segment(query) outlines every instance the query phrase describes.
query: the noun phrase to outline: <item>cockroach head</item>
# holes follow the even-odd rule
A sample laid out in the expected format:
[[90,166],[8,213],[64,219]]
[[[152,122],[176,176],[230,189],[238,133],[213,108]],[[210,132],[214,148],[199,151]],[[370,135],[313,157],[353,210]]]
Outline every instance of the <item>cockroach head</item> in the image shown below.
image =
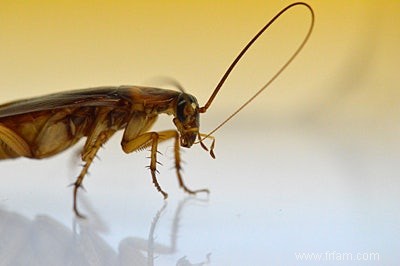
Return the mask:
[[199,133],[199,106],[196,98],[189,94],[185,93],[181,93],[177,100],[176,108],[175,117],[173,121],[177,128],[180,134],[180,142],[181,146],[188,148],[192,146],[196,139]]

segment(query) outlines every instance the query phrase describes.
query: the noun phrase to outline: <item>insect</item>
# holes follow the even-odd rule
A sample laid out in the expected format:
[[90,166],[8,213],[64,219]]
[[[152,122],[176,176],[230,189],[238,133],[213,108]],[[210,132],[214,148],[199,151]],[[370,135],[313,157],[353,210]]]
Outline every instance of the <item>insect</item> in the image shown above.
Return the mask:
[[[297,55],[309,39],[314,25],[314,11],[308,4],[301,2],[296,2],[284,8],[257,33],[243,49],[229,67],[204,106],[200,107],[195,97],[185,92],[181,86],[177,84],[179,91],[156,88],[136,86],[102,87],[51,94],[46,96],[16,101],[0,105],[0,159],[7,159],[21,157],[40,159],[49,157],[59,153],[74,145],[80,138],[87,137],[80,157],[84,163],[82,170],[73,185],[73,210],[77,216],[83,217],[77,208],[77,193],[91,164],[101,146],[106,143],[116,131],[124,130],[121,145],[124,152],[129,153],[140,150],[150,148],[150,163],[149,167],[153,183],[158,191],[167,199],[167,194],[161,187],[157,180],[157,148],[160,142],[172,139],[174,143],[175,165],[176,173],[180,187],[189,194],[195,194],[201,192],[209,193],[208,189],[191,190],[185,184],[181,175],[181,162],[180,151],[181,147],[189,148],[193,145],[198,143],[214,157],[214,146],[215,140],[211,135],[233,117],[263,91],[291,62]],[[199,132],[200,125],[199,116],[207,111],[222,86],[235,66],[250,47],[274,21],[289,9],[299,5],[307,7],[311,14],[311,20],[310,27],[304,39],[292,56],[270,80],[252,97],[215,129],[208,134],[203,134]],[[176,129],[158,132],[150,131],[159,114],[172,115]],[[209,138],[213,141],[209,149],[204,145],[203,140]]]

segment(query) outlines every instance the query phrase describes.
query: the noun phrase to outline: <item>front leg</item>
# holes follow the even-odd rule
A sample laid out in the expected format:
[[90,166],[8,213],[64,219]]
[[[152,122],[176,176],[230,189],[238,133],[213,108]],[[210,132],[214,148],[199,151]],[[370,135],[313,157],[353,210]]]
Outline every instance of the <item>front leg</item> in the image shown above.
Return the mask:
[[202,192],[209,194],[209,190],[208,189],[204,189],[192,190],[188,188],[185,184],[181,175],[181,170],[182,168],[180,164],[181,163],[180,152],[180,145],[179,136],[178,132],[175,131],[176,135],[175,136],[174,153],[175,157],[175,167],[178,180],[180,187],[187,193],[193,195]]

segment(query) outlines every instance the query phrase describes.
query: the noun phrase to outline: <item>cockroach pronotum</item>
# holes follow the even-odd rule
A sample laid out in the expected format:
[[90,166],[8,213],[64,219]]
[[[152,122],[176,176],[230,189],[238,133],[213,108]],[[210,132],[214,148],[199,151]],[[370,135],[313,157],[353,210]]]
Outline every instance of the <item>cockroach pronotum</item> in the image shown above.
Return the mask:
[[[211,135],[247,105],[265,89],[270,83],[274,81],[293,60],[304,46],[310,37],[314,24],[314,11],[307,3],[297,2],[287,6],[272,18],[250,41],[243,49],[228,68],[205,105],[200,107],[195,97],[185,92],[179,84],[175,84],[180,91],[138,86],[100,87],[52,94],[40,97],[15,101],[0,105],[0,159],[23,157],[38,159],[49,157],[59,153],[70,147],[83,137],[87,137],[81,156],[84,166],[73,185],[73,210],[77,216],[82,217],[77,207],[77,192],[99,148],[118,130],[124,130],[121,144],[124,152],[129,153],[147,148],[151,149],[150,163],[149,167],[153,183],[158,191],[167,199],[167,194],[160,186],[156,178],[157,167],[157,148],[159,143],[170,139],[174,139],[175,168],[180,187],[189,194],[204,192],[208,193],[208,189],[191,190],[184,183],[180,172],[181,168],[180,147],[190,148],[194,144],[198,143],[215,158],[213,151],[215,140]],[[274,21],[289,9],[300,5],[304,6],[311,12],[311,23],[305,38],[290,58],[268,82],[236,111],[216,128],[208,134],[199,133],[199,114],[206,112],[234,67],[252,45]],[[172,116],[176,129],[157,132],[150,131],[158,116],[163,113]],[[209,138],[213,140],[209,149],[203,144],[203,140]]]

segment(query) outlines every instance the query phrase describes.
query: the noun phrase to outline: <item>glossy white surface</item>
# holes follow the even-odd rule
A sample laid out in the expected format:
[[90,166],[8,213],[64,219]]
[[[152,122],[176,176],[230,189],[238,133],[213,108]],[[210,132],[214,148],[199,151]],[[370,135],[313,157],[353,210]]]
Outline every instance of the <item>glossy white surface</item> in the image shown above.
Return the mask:
[[[211,193],[208,200],[202,194],[195,198],[185,196],[177,187],[174,172],[168,170],[172,162],[166,145],[160,150],[167,149],[166,155],[160,158],[164,165],[160,170],[159,181],[171,195],[165,203],[155,190],[146,169],[145,153],[126,155],[119,152],[117,138],[110,142],[101,153],[85,183],[88,193],[80,193],[82,211],[88,215],[88,219],[84,221],[74,219],[71,207],[72,192],[68,185],[67,154],[42,162],[24,160],[2,163],[3,177],[7,177],[2,186],[1,222],[2,240],[0,258],[4,265],[41,264],[66,265],[72,262],[82,265],[108,265],[112,264],[131,265],[186,265],[209,262],[213,265],[257,265],[270,264],[299,265],[294,255],[298,252],[324,253],[328,252],[359,253],[379,253],[380,261],[361,262],[368,265],[393,265],[398,259],[400,214],[398,207],[400,196],[397,161],[398,145],[380,147],[371,139],[342,139],[330,136],[331,132],[277,127],[253,132],[250,138],[243,139],[241,131],[221,133],[216,151],[218,158],[214,161],[198,148],[185,152],[185,181],[193,187],[209,186]],[[332,260],[324,263],[335,266],[338,260]],[[369,148],[358,144],[369,141]]]

